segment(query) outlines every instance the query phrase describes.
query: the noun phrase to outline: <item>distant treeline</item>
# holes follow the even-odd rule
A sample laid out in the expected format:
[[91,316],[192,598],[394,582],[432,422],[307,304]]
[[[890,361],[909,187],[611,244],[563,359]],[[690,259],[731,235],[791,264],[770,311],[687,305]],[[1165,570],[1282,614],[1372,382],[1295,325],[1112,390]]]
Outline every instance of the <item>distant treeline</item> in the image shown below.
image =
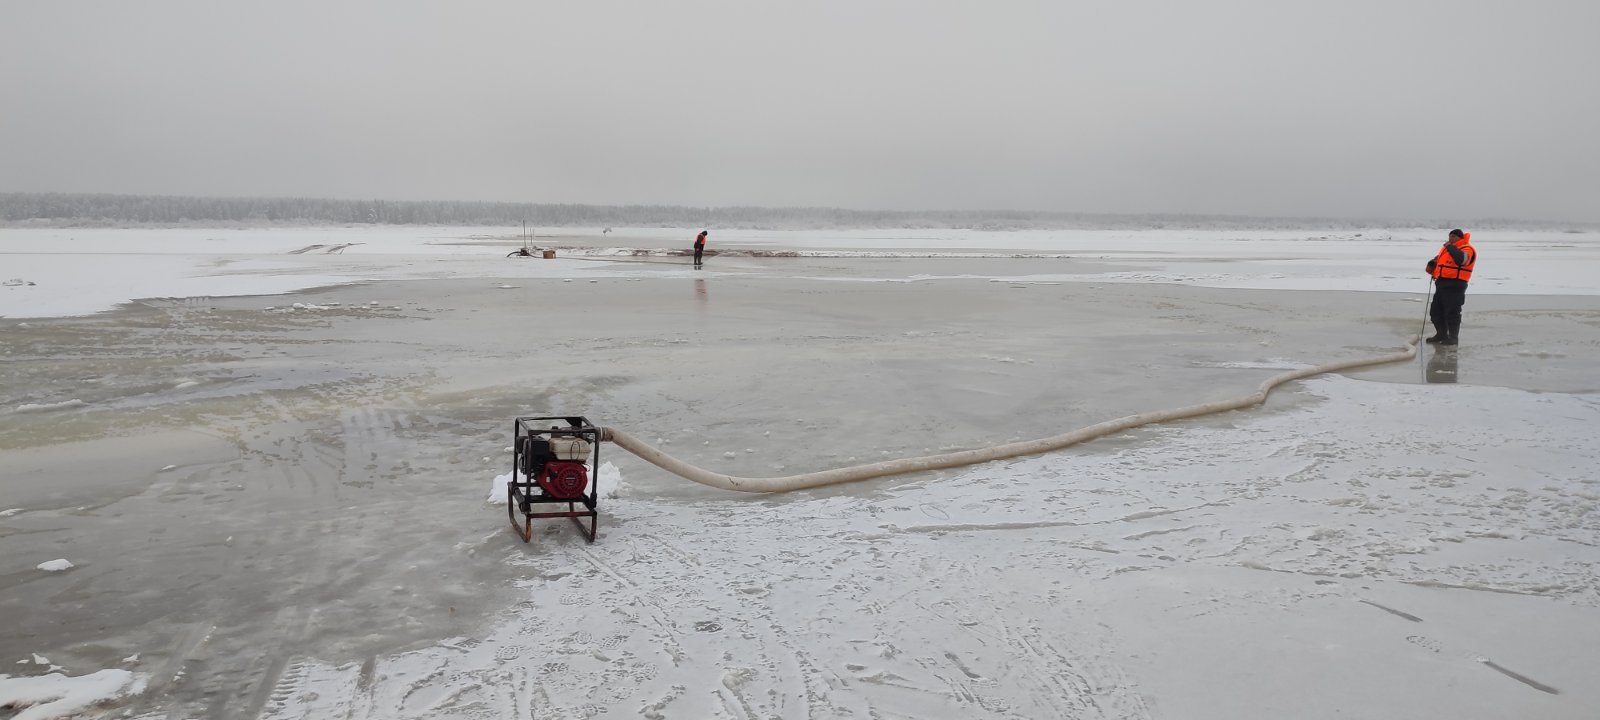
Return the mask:
[[[593,205],[496,202],[347,200],[306,198],[238,198],[59,193],[0,193],[0,222],[11,225],[77,226],[243,224],[285,225],[354,224],[493,226],[518,227],[525,221],[531,226],[705,227],[759,229],[890,228],[948,228],[990,230],[1077,228],[1137,229],[1169,227],[1227,229],[1351,229],[1386,226],[1438,227],[1470,223],[1316,218],[1269,218],[1217,215],[1160,214],[1150,215],[1014,211],[882,211],[829,208],[697,207],[654,205]],[[1502,227],[1576,229],[1572,224],[1507,220],[1475,220],[1473,227]]]

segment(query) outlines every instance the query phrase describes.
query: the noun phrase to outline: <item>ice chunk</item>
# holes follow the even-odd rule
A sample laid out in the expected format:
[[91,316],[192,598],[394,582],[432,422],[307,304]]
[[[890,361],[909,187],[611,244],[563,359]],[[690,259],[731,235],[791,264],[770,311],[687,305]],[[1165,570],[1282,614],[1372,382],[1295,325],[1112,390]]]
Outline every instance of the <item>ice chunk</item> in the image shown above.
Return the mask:
[[508,489],[507,485],[510,481],[512,477],[512,473],[506,473],[497,476],[493,479],[488,497],[485,502],[492,503],[502,504],[508,502]]
[[626,484],[619,469],[612,462],[606,462],[601,465],[597,474],[596,485],[596,490],[599,497],[609,499],[615,499],[622,495],[626,488]]
[[41,563],[35,567],[38,569],[51,572],[65,571],[74,567],[74,564],[65,559],[57,559]]

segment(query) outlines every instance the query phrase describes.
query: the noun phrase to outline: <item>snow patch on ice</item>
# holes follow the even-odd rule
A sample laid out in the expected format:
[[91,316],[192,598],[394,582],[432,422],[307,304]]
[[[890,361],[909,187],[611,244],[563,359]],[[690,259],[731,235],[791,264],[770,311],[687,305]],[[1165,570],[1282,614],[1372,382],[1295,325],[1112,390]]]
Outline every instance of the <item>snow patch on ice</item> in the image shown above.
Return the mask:
[[0,708],[21,711],[14,715],[7,715],[13,720],[47,720],[55,718],[80,717],[82,713],[96,705],[143,692],[146,682],[144,677],[126,670],[107,669],[86,675],[74,677],[56,673],[35,677],[16,677],[0,674]]
[[79,398],[66,401],[53,403],[25,404],[17,406],[14,412],[22,413],[45,412],[83,407],[87,404]]
[[65,559],[57,559],[37,564],[37,569],[50,572],[58,572],[67,570],[75,567],[73,563]]

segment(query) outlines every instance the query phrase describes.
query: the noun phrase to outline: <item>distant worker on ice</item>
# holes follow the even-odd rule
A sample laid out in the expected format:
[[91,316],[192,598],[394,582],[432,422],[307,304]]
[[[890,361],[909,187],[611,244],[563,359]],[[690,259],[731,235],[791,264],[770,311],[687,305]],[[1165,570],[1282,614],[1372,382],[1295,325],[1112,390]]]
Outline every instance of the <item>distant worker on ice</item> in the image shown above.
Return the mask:
[[1436,258],[1428,262],[1426,268],[1435,284],[1433,303],[1430,308],[1430,319],[1436,331],[1433,336],[1426,338],[1424,342],[1450,346],[1457,345],[1465,295],[1477,257],[1476,250],[1470,245],[1470,234],[1456,228],[1450,232],[1449,238],[1439,252]]
[[702,266],[702,256],[708,235],[707,231],[702,230],[696,238],[693,246],[694,260],[694,264],[697,268]]

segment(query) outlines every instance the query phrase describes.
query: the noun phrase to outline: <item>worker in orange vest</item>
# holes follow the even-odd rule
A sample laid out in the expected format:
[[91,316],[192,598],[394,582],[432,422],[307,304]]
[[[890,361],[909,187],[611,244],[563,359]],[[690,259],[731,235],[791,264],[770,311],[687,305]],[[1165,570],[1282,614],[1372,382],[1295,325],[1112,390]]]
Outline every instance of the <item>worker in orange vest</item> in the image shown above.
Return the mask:
[[1432,337],[1426,338],[1425,342],[1450,346],[1457,345],[1465,294],[1477,257],[1476,251],[1470,243],[1470,234],[1456,228],[1450,232],[1449,237],[1435,259],[1429,261],[1426,268],[1433,280],[1435,286],[1433,303],[1430,308],[1430,319],[1436,331]]
[[702,266],[702,256],[708,235],[707,231],[702,230],[696,238],[693,246],[694,260],[694,264],[697,268]]

